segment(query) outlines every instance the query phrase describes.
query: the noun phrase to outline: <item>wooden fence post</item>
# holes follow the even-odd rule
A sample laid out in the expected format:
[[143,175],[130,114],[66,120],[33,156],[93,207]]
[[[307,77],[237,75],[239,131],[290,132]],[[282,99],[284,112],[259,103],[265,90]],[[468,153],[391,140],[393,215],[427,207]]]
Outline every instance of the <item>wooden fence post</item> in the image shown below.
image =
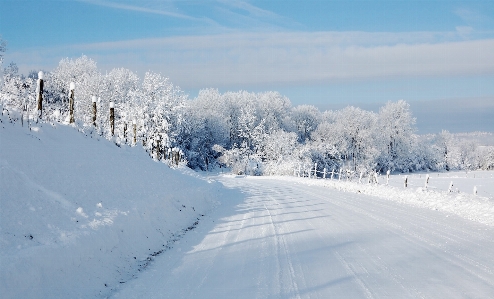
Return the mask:
[[43,77],[44,75],[42,71],[41,70],[38,74],[37,91],[38,91],[37,96],[37,102],[38,118],[42,118],[42,102],[43,98],[42,97],[44,81],[43,83]]
[[326,168],[324,168],[323,171],[323,179],[326,179]]
[[317,179],[317,163],[315,163],[314,166],[314,178]]
[[136,127],[136,121],[134,118],[132,122],[133,124],[133,144],[135,145],[137,142]]
[[111,135],[114,136],[114,103],[112,100],[109,105],[110,109],[110,121],[111,131]]
[[477,188],[478,187],[474,186],[473,191],[474,196],[478,195],[477,194]]
[[92,96],[93,115],[93,119],[92,117],[93,122],[93,126],[96,127],[97,111],[97,103],[96,105],[97,100],[96,96]]
[[69,89],[69,108],[70,118],[69,123],[73,123],[75,122],[74,115],[74,102],[75,84],[74,82],[70,82]]
[[159,134],[158,137],[156,140],[156,158],[159,162],[161,158],[160,151],[160,144],[161,138]]
[[387,185],[389,184],[390,173],[390,170],[388,169],[386,174],[387,174],[386,186]]
[[127,135],[126,131],[127,133],[127,122],[124,122],[124,126],[123,128],[124,134],[124,138],[126,144],[127,142],[127,138],[126,133]]
[[333,180],[334,172],[334,167],[332,170],[330,179]]
[[448,190],[449,194],[450,193],[454,190],[452,190],[453,188],[453,183],[451,180]]
[[174,148],[174,157],[175,163],[178,167],[179,161],[179,152],[178,148]]
[[430,177],[428,173],[426,176],[425,187],[426,190],[428,187],[429,179]]
[[407,188],[408,176],[406,175],[405,174],[404,187]]

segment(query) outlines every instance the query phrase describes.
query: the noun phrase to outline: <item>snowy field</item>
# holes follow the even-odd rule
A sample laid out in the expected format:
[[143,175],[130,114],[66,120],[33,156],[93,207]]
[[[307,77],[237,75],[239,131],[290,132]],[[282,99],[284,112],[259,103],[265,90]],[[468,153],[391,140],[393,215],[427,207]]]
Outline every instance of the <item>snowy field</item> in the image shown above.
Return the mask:
[[[403,175],[392,175],[387,187],[384,176],[379,177],[379,186],[365,183],[291,177],[255,177],[197,173],[183,168],[175,169],[154,161],[140,148],[118,147],[107,141],[85,136],[69,126],[42,124],[31,129],[11,124],[2,119],[0,131],[0,293],[2,298],[417,298],[489,298],[494,292],[494,186],[492,172],[430,173],[428,188],[424,189],[425,173],[409,175],[408,188],[403,188]],[[454,192],[447,192],[452,180]],[[473,196],[473,186],[477,186],[478,194]]]

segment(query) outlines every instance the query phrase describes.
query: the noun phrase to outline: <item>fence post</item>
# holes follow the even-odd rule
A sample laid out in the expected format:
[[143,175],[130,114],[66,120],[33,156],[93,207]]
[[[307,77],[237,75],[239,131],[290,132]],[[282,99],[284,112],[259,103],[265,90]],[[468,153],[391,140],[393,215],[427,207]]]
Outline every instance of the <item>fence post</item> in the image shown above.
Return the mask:
[[404,187],[407,188],[407,186],[408,176],[406,175],[405,174]]
[[[22,127],[25,119],[27,121],[28,119],[28,115],[26,105],[24,105],[23,108],[23,110],[21,118],[21,123]],[[28,122],[28,126],[29,128],[29,124]]]
[[133,124],[133,144],[135,145],[137,143],[136,128],[136,121],[134,118],[132,122]]
[[111,135],[114,136],[114,103],[112,100],[109,104],[110,110],[110,121],[111,131]]
[[161,137],[159,134],[158,137],[156,140],[156,157],[159,162],[161,157],[160,149],[160,145]]
[[317,161],[314,165],[314,178],[317,179]]
[[473,193],[476,197],[477,193],[477,188],[475,185],[473,189]]
[[449,194],[450,193],[452,192],[453,184],[453,183],[451,180],[448,190]]
[[390,171],[388,168],[386,175],[387,174],[386,186],[387,185],[389,184]]
[[323,171],[323,179],[326,179],[326,168],[324,168]]
[[342,168],[339,169],[339,174],[338,181],[342,180],[341,179],[342,172]]
[[425,189],[429,188],[428,187],[429,178],[430,178],[429,174],[427,174],[426,177],[425,185]]
[[333,167],[331,174],[331,178],[329,179],[333,180],[334,173],[334,169]]
[[96,105],[97,100],[96,96],[92,96],[92,100],[93,114],[93,126],[96,127],[97,111],[97,103]]
[[378,174],[375,170],[374,173],[374,178],[375,184],[379,184],[378,181]]
[[38,118],[42,118],[42,102],[43,98],[42,97],[44,81],[43,83],[43,77],[44,75],[42,71],[39,71],[38,75],[37,90],[38,91],[37,96],[37,102]]
[[124,126],[123,128],[124,134],[124,138],[126,144],[127,142],[127,135],[126,137],[127,132],[126,134],[127,128],[127,122],[124,122]]
[[70,118],[69,123],[73,123],[75,122],[74,115],[74,102],[75,84],[74,82],[70,82],[69,87],[69,108]]
[[309,165],[308,173],[308,177],[310,180],[311,176],[311,169]]

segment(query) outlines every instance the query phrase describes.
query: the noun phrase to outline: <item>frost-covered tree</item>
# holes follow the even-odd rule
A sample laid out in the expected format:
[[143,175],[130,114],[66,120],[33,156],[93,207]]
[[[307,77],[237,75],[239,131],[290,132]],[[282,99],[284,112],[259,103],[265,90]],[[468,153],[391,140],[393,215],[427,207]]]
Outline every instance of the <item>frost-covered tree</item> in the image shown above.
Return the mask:
[[381,153],[378,160],[378,166],[381,171],[392,170],[407,171],[412,169],[412,164],[410,158],[412,151],[414,139],[413,137],[415,120],[412,116],[409,104],[402,100],[395,102],[388,102],[385,106],[380,109],[376,130],[377,138],[379,142],[378,149]]
[[293,108],[291,118],[299,137],[299,141],[302,143],[306,142],[310,138],[310,134],[316,129],[319,124],[321,119],[321,115],[318,109],[311,105],[301,105]]
[[3,70],[2,83],[0,94],[3,105],[3,109],[6,109],[13,120],[19,120],[22,116],[26,117],[35,115],[34,111],[35,109],[35,100],[34,95],[36,88],[36,81],[18,74],[18,68],[16,64],[12,62]]

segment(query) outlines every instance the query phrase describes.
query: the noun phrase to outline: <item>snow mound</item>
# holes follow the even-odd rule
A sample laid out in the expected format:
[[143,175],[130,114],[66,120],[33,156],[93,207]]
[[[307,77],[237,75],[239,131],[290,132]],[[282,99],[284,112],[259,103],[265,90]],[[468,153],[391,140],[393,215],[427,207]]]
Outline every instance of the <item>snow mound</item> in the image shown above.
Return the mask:
[[11,124],[8,119],[1,117],[0,127],[0,292],[2,298],[88,298],[108,296],[120,286],[134,277],[148,265],[155,256],[168,249],[186,232],[194,228],[205,214],[216,205],[216,198],[223,197],[225,190],[221,184],[199,179],[169,168],[164,164],[153,161],[142,148],[125,146],[119,147],[104,139],[83,135],[70,126],[43,124],[24,126]]

